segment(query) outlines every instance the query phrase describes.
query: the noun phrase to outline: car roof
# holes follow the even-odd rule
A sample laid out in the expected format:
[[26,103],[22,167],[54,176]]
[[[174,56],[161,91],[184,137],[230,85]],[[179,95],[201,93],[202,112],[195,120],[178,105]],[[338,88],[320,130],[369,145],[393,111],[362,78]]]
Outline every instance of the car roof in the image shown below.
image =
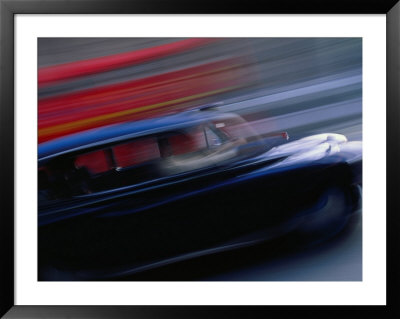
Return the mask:
[[70,135],[46,142],[42,143],[38,146],[38,157],[39,161],[43,161],[65,153],[73,152],[85,149],[94,148],[101,145],[122,141],[133,138],[164,132],[191,127],[211,120],[221,120],[238,117],[238,115],[231,113],[220,112],[216,110],[193,110],[182,112],[177,114],[161,117],[110,125]]

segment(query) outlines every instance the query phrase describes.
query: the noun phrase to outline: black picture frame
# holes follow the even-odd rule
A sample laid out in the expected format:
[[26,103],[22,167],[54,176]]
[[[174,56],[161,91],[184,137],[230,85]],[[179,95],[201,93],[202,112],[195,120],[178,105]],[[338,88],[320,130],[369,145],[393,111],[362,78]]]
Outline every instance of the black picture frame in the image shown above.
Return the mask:
[[[246,1],[239,4],[211,1],[140,0],[136,1],[120,0],[47,0],[0,0],[0,42],[1,46],[0,53],[1,64],[0,81],[0,229],[0,314],[6,318],[161,318],[203,318],[207,317],[230,318],[247,318],[264,317],[273,318],[290,317],[303,318],[307,317],[342,318],[368,317],[375,318],[393,318],[400,317],[397,289],[399,285],[399,267],[397,245],[399,241],[398,218],[399,202],[397,196],[399,150],[396,146],[400,135],[399,121],[400,115],[400,69],[399,65],[400,49],[400,4],[395,0],[388,1],[376,0],[306,0],[300,1],[290,0],[254,2]],[[299,14],[303,13],[328,14],[386,14],[387,22],[387,103],[386,108],[387,137],[386,141],[387,153],[386,169],[387,185],[387,306],[219,306],[14,306],[14,119],[14,14],[37,14],[41,13],[85,14],[124,13],[151,14],[219,14],[223,13],[270,14]]]

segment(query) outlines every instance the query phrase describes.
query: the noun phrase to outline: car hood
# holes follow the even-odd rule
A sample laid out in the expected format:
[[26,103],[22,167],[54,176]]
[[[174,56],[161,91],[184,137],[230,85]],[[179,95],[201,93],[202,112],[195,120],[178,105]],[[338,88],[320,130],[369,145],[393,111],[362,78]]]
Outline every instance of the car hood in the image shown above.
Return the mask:
[[322,158],[336,154],[340,152],[342,146],[348,144],[347,139],[344,135],[332,133],[325,133],[323,134],[313,135],[277,146],[260,155],[253,159],[253,160],[262,162],[277,159],[282,159],[273,164],[259,170],[263,170],[297,164],[307,163],[320,160]]

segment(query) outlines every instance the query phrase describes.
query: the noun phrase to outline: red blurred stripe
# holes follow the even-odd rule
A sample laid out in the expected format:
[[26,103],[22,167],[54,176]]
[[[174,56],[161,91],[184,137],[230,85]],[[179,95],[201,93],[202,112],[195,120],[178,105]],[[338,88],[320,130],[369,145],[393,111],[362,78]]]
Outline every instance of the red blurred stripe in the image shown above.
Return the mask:
[[187,102],[245,85],[248,81],[248,76],[243,73],[243,65],[244,61],[240,58],[228,58],[154,76],[85,90],[78,92],[60,95],[39,100],[39,143],[62,136],[101,126],[155,116],[160,116],[183,109],[188,107]]
[[[234,59],[227,59],[181,70],[167,73],[138,80],[106,86],[100,88],[92,89],[70,94],[39,100],[39,129],[60,124],[125,110],[155,104],[222,88],[238,84],[238,79],[236,70],[238,61]],[[232,76],[232,71],[237,76]]]
[[39,129],[64,123],[91,118],[93,117],[120,111],[137,108],[145,106],[169,101],[209,91],[226,87],[231,83],[223,82],[225,83],[211,83],[211,78],[207,85],[202,84],[201,86],[194,83],[184,90],[175,92],[170,91],[165,93],[155,94],[139,99],[134,97],[125,101],[119,102],[111,101],[104,105],[95,107],[95,108],[87,110],[82,110],[75,112],[69,112],[60,116],[57,114],[44,118],[39,121]]
[[153,89],[163,85],[174,83],[181,81],[186,81],[190,78],[197,77],[205,73],[210,74],[220,72],[220,68],[229,67],[241,62],[236,59],[227,59],[219,61],[213,62],[192,67],[135,80],[119,83],[84,90],[74,93],[69,93],[53,97],[45,98],[39,100],[39,116],[48,112],[52,112],[66,110],[70,111],[74,108],[81,108],[98,103],[102,103],[129,95],[135,94],[139,94],[145,90]]
[[200,39],[187,39],[150,48],[102,57],[74,62],[67,63],[54,66],[46,67],[39,69],[38,74],[38,81],[39,87],[51,84],[53,82],[64,80],[107,71],[128,66],[158,58],[161,58],[166,56],[184,51],[216,41],[217,40],[208,38]]

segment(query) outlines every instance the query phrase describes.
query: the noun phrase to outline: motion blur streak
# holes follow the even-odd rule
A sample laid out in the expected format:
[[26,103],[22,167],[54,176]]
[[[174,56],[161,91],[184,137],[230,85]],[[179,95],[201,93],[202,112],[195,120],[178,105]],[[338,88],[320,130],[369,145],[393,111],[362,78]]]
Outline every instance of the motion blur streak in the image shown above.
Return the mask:
[[[86,129],[127,120],[134,120],[144,116],[146,111],[173,105],[222,92],[238,87],[239,83],[237,74],[240,70],[240,65],[233,60],[224,60],[202,65],[195,67],[119,84],[86,90],[76,93],[42,99],[39,103],[39,114],[40,118],[39,129],[39,137],[41,141],[51,137],[61,136],[67,133],[74,133]],[[166,113],[162,109],[159,113]]]
[[141,50],[92,59],[53,66],[40,69],[38,73],[38,79],[39,87],[53,82],[86,75],[103,72],[110,70],[148,61],[153,59],[162,57],[187,50],[215,41],[214,39],[188,39]]
[[253,124],[259,133],[263,134],[275,131],[288,131],[292,137],[315,133],[322,133],[332,125],[341,126],[335,128],[352,138],[361,139],[361,105],[362,99],[361,39],[325,38],[206,39],[172,39],[168,38],[158,39],[54,39],[39,39],[39,68],[38,135],[39,143],[102,126],[170,114],[217,102],[222,111],[238,113]]

